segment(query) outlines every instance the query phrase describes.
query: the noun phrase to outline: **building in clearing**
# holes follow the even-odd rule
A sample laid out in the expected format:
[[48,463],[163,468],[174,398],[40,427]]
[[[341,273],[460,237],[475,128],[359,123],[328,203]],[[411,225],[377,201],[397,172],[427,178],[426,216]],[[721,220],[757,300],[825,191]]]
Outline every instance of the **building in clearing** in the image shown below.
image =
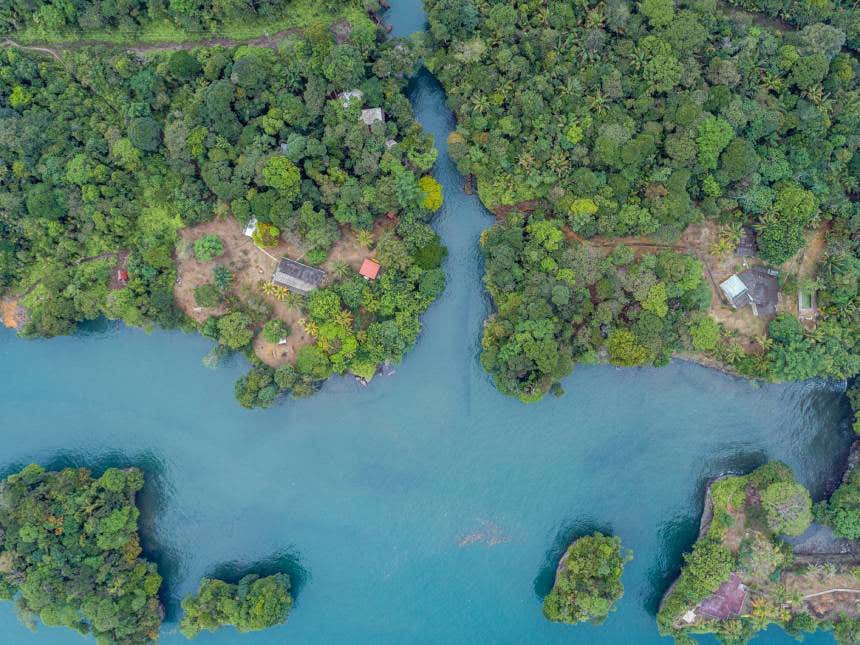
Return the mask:
[[349,106],[353,100],[363,101],[363,92],[358,89],[355,89],[344,92],[337,95],[337,98],[341,101],[341,105],[345,108],[349,107]]
[[253,216],[246,224],[243,230],[244,235],[248,237],[253,237],[256,230],[257,224],[257,219]]
[[365,125],[370,126],[377,122],[385,123],[384,114],[382,108],[372,108],[370,109],[363,109],[360,116],[360,119]]
[[771,318],[776,315],[776,310],[779,299],[778,272],[758,265],[738,275],[733,275],[719,286],[734,309],[739,309],[747,305],[751,305],[754,315],[766,318]]
[[747,287],[737,274],[731,276],[726,280],[720,284],[720,288],[723,292],[733,308],[738,309],[752,303],[752,301]]
[[320,269],[306,265],[288,258],[283,258],[279,263],[273,275],[272,280],[274,284],[286,287],[292,291],[300,294],[305,295],[318,287],[325,276],[325,272]]
[[381,265],[375,260],[367,257],[363,262],[358,273],[366,279],[371,280],[376,279],[381,269]]

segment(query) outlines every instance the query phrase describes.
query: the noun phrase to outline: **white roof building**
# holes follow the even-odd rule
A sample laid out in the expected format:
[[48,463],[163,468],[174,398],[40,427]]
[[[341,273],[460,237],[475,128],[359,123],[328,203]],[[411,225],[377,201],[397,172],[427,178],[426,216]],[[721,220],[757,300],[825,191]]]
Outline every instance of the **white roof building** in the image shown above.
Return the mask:
[[243,232],[245,236],[249,237],[253,237],[254,232],[256,231],[257,225],[257,219],[253,216],[246,224]]
[[737,309],[752,303],[747,285],[740,279],[738,275],[734,274],[719,285],[721,289],[734,309]]
[[354,100],[362,101],[364,96],[362,91],[358,89],[354,89],[338,94],[337,97],[340,101],[344,108],[349,107],[350,103]]

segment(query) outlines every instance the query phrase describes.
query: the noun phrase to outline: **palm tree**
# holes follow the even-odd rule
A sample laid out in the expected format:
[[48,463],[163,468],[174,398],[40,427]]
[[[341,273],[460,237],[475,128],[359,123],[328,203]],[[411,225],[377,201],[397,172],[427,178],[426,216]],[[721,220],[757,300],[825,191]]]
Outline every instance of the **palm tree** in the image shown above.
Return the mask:
[[300,309],[304,306],[305,297],[298,293],[292,292],[288,290],[287,294],[284,295],[281,299],[285,306],[289,308]]
[[345,279],[351,276],[354,272],[351,266],[347,263],[343,261],[338,260],[333,263],[332,269],[332,273],[337,277],[341,279]]
[[364,247],[369,249],[374,243],[374,237],[372,232],[367,230],[361,229],[356,234],[356,239],[359,244]]
[[352,326],[353,316],[351,312],[347,310],[342,309],[334,314],[333,319],[334,322],[343,327],[348,328]]

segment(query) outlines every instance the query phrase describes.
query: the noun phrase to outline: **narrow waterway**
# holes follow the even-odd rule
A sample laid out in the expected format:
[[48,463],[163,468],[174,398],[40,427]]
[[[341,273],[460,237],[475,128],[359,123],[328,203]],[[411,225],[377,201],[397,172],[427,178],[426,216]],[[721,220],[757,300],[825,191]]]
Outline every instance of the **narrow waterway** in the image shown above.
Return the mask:
[[[475,199],[462,194],[462,181],[445,153],[446,136],[454,125],[440,86],[424,72],[410,90],[416,116],[441,149],[435,174],[444,186],[446,203],[434,225],[451,251],[445,265],[449,288],[424,317],[422,338],[393,376],[376,379],[365,389],[346,379],[332,380],[317,397],[265,411],[244,411],[233,402],[233,381],[245,368],[238,361],[212,373],[199,363],[210,343],[197,335],[133,330],[107,323],[70,338],[25,343],[6,330],[0,332],[2,446],[0,468],[6,474],[33,460],[52,467],[138,464],[148,472],[142,500],[144,545],[166,578],[162,593],[169,612],[162,639],[166,644],[185,642],[176,632],[177,603],[205,575],[237,576],[246,571],[286,568],[296,581],[297,603],[286,626],[240,637],[243,643],[622,643],[659,641],[653,617],[658,600],[695,536],[706,480],[725,471],[745,471],[769,459],[784,459],[819,497],[839,474],[851,437],[842,385],[822,382],[761,386],[679,361],[663,369],[578,368],[564,383],[567,395],[527,406],[498,394],[478,363],[480,328],[488,310],[477,238],[493,222]],[[595,528],[614,531],[636,555],[624,572],[625,596],[603,627],[551,625],[541,617],[541,599],[550,586],[557,559],[571,536]],[[62,629],[39,627],[35,635],[19,624],[10,605],[0,605],[0,641],[10,643],[81,644],[80,637]],[[397,3],[390,13],[402,35],[422,26],[417,3]],[[233,629],[199,636],[200,643],[234,644],[240,638]],[[756,642],[794,642],[774,628]],[[831,636],[818,634],[813,642],[832,642]]]

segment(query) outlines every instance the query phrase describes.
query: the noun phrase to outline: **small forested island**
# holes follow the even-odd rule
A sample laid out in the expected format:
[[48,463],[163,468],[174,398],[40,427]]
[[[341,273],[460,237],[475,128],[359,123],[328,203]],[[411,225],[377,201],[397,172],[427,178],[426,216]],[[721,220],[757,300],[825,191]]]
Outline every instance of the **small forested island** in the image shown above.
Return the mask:
[[[230,351],[244,352],[253,367],[236,385],[236,397],[244,407],[271,406],[283,392],[306,397],[332,374],[351,373],[366,383],[383,363],[397,363],[420,334],[419,317],[444,288],[444,246],[426,221],[442,204],[441,186],[428,174],[438,153],[414,119],[403,91],[418,62],[419,48],[405,40],[392,40],[355,0],[274,40],[257,45],[236,43],[177,48],[169,43],[142,51],[86,45],[3,49],[0,55],[0,287],[5,309],[24,337],[47,337],[74,332],[79,321],[105,316],[134,326],[197,329],[218,343],[204,362],[213,367]],[[57,6],[46,2],[40,11],[52,11]]]
[[30,465],[0,482],[0,598],[15,601],[22,621],[34,625],[36,618],[45,625],[67,627],[106,643],[139,643],[157,640],[163,614],[158,594],[162,581],[155,564],[141,557],[137,523],[139,513],[134,497],[144,484],[143,472],[135,468],[122,469],[110,468],[97,479],[86,468],[69,468],[52,473],[37,465]]
[[203,630],[214,631],[223,626],[232,625],[240,632],[258,631],[286,622],[292,603],[292,598],[289,593],[290,579],[286,574],[281,573],[263,577],[248,574],[235,585],[221,580],[207,578],[203,580],[196,595],[190,595],[182,601],[183,614],[180,625],[180,633],[192,640]]
[[860,614],[857,603],[860,585],[860,545],[856,541],[860,519],[857,467],[858,450],[856,443],[845,481],[829,500],[816,505],[814,524],[812,502],[806,488],[796,482],[788,466],[773,461],[744,476],[727,476],[712,483],[708,488],[699,536],[691,552],[686,554],[680,576],[664,596],[656,619],[661,633],[674,636],[679,642],[690,642],[689,634],[713,633],[725,642],[746,642],[757,632],[775,623],[794,636],[820,629],[832,629],[839,643],[854,644],[860,637]]
[[623,595],[624,589],[621,579],[624,564],[633,557],[627,552],[622,552],[620,538],[596,532],[577,539],[569,546],[559,563],[553,588],[543,601],[543,614],[548,620],[573,624],[586,621],[596,624],[602,623]]
[[[664,364],[675,354],[754,378],[788,381],[813,377],[851,378],[860,371],[857,303],[860,149],[860,99],[857,52],[860,35],[860,11],[827,3],[736,3],[771,15],[750,14],[717,0],[517,3],[427,0],[430,50],[427,66],[442,82],[458,121],[447,146],[461,173],[475,179],[479,198],[500,220],[481,240],[486,260],[485,281],[496,306],[484,329],[482,362],[503,392],[531,401],[541,398],[578,362],[608,361],[619,365]],[[669,254],[675,268],[659,273],[647,256]]]

